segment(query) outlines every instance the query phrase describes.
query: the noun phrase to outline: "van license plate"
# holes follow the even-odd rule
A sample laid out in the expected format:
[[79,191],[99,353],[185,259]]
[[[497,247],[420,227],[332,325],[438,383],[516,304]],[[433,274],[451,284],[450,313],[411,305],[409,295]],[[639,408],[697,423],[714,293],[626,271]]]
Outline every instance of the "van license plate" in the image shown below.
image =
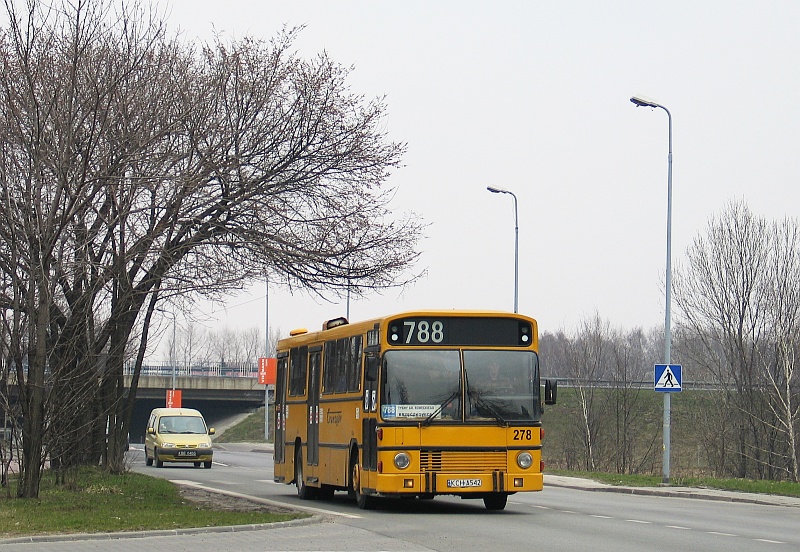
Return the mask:
[[196,457],[197,455],[197,451],[191,450],[185,451],[181,450],[183,451],[178,451],[177,456],[182,457]]
[[462,488],[481,487],[482,483],[481,479],[447,479],[447,488]]

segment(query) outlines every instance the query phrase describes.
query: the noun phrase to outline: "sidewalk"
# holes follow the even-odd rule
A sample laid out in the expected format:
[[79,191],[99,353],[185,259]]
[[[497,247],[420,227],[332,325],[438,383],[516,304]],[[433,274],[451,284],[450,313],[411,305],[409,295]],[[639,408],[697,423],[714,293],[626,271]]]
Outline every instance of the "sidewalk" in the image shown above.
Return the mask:
[[588,491],[608,492],[680,498],[685,498],[748,503],[767,505],[784,506],[800,508],[800,498],[733,491],[726,491],[706,488],[673,486],[643,487],[616,486],[587,479],[545,474],[544,479],[545,488],[548,486],[570,488]]

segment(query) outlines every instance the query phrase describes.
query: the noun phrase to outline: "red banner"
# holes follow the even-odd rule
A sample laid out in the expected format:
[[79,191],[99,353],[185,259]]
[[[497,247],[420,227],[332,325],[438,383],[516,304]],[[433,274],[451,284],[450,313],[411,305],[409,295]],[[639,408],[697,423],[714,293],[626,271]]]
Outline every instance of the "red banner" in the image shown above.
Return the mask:
[[268,385],[273,385],[276,383],[277,365],[277,358],[268,358],[262,357],[259,358],[258,381],[259,384]]
[[167,390],[166,399],[166,408],[180,408],[182,404],[182,391],[177,389],[173,390],[169,389],[171,390]]

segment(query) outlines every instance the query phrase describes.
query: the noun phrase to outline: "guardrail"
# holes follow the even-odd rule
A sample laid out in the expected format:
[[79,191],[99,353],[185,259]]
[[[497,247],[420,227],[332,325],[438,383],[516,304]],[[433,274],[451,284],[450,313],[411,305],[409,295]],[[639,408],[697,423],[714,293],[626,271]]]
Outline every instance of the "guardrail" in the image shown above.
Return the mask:
[[[547,377],[546,379],[557,380],[559,387],[574,388],[582,387],[610,389],[619,389],[626,388],[639,390],[654,389],[654,380],[640,381],[600,380],[588,380],[577,378]],[[684,379],[681,386],[683,390],[696,390],[715,391],[725,389],[731,387],[720,383],[692,381],[688,381]]]

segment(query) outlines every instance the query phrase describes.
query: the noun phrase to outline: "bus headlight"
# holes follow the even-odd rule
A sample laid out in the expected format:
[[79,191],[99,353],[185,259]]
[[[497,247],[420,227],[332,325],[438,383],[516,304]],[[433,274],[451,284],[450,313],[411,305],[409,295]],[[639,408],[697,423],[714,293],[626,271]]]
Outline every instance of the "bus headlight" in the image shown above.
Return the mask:
[[516,461],[519,467],[523,469],[527,469],[530,468],[533,462],[533,458],[531,454],[527,451],[523,451],[518,454],[516,458]]
[[410,464],[410,458],[408,454],[404,452],[400,452],[395,455],[394,459],[394,463],[397,468],[402,470],[407,468]]

